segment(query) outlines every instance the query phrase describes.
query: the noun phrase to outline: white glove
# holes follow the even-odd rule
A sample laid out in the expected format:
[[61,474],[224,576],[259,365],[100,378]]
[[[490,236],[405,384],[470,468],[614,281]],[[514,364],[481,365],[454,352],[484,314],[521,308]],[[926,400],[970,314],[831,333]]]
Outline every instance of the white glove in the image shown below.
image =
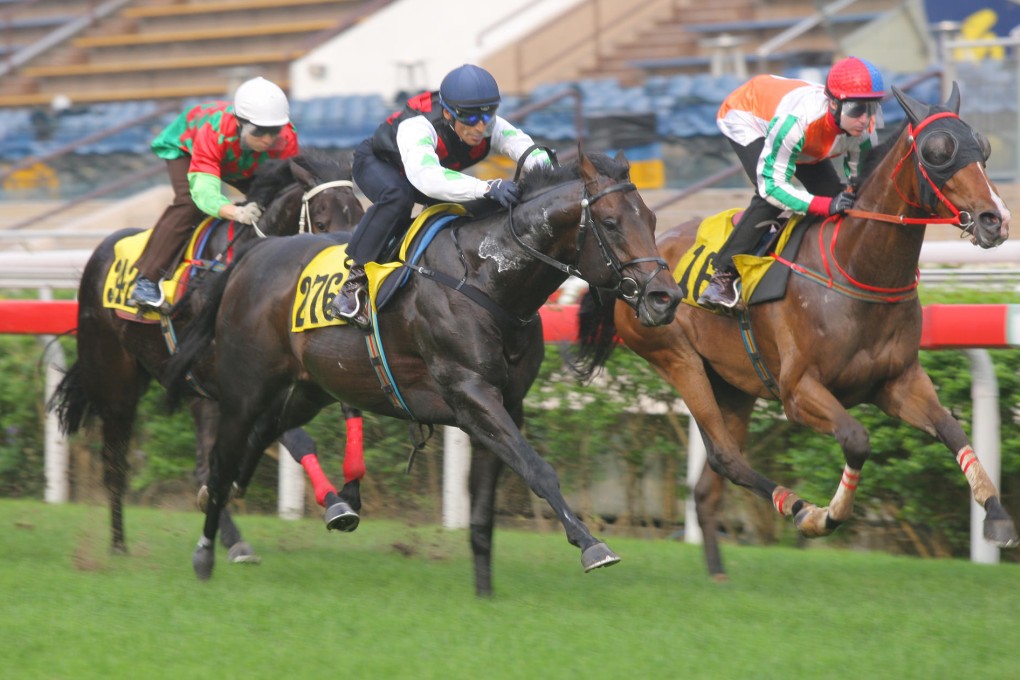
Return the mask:
[[237,208],[234,215],[234,221],[239,223],[253,225],[262,217],[262,210],[256,202],[251,202]]

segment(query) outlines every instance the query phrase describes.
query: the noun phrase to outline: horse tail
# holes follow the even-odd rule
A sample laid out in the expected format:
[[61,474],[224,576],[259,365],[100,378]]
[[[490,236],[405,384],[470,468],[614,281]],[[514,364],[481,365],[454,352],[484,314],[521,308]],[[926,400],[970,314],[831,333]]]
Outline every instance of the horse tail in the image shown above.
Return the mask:
[[578,314],[579,320],[578,343],[576,350],[566,363],[582,382],[589,382],[595,374],[607,361],[616,345],[616,329],[614,316],[616,299],[589,290],[580,301]]
[[190,386],[187,377],[195,361],[211,347],[215,334],[216,319],[225,290],[233,269],[250,248],[241,248],[236,254],[234,261],[224,272],[206,275],[200,291],[194,295],[192,307],[197,309],[194,317],[187,324],[178,337],[177,350],[169,359],[164,369],[161,382],[166,386],[166,404],[170,410],[176,410],[184,399],[189,396]]
[[76,433],[96,415],[94,407],[86,395],[83,383],[80,362],[75,362],[63,377],[47,404],[47,410],[57,414],[60,429],[66,436]]

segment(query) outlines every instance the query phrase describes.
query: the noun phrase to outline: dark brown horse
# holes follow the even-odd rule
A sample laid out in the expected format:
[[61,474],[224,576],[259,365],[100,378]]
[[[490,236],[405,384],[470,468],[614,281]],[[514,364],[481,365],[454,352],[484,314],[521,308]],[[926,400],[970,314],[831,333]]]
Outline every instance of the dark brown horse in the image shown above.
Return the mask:
[[[116,311],[103,306],[104,286],[117,241],[140,231],[126,228],[106,238],[92,254],[83,273],[79,289],[79,314],[77,332],[78,358],[59,385],[49,406],[59,413],[61,426],[66,435],[75,432],[95,415],[102,421],[104,482],[111,504],[111,546],[114,552],[127,552],[123,524],[123,504],[128,472],[127,455],[138,404],[152,377],[159,377],[170,354],[161,325],[122,318]],[[256,228],[240,226],[232,239],[225,227],[212,232],[205,249],[210,261],[224,262],[236,248],[260,235],[294,235],[300,230],[315,233],[344,232],[354,227],[364,211],[354,192],[349,164],[314,152],[261,167],[247,195],[266,209]],[[218,404],[206,398],[194,398],[190,403],[196,426],[196,475],[203,483],[208,473],[208,454],[218,420]],[[222,512],[223,540],[237,562],[254,558],[232,520],[228,509]],[[283,442],[298,461],[313,449],[310,438],[301,431],[284,433]],[[171,313],[175,333],[185,327],[192,316],[192,306],[197,297],[189,292]],[[345,504],[356,510],[361,501],[355,485],[346,490]],[[357,518],[338,508],[340,528],[348,529]],[[191,278],[199,281],[212,270],[208,263]],[[351,410],[349,417],[360,415]],[[313,482],[323,483],[313,475]]]
[[[233,482],[250,474],[265,445],[282,431],[308,421],[326,404],[339,400],[365,410],[427,424],[455,425],[468,433],[474,446],[470,485],[472,505],[470,539],[476,567],[476,593],[491,593],[491,551],[496,483],[502,466],[509,465],[554,509],[571,544],[580,548],[584,571],[613,564],[620,558],[593,534],[566,505],[554,470],[522,436],[523,400],[537,374],[545,349],[538,309],[571,273],[620,295],[646,325],[670,323],[680,294],[654,246],[654,217],[629,179],[629,165],[621,155],[615,159],[581,154],[574,165],[530,172],[521,182],[525,202],[511,211],[467,218],[439,233],[418,262],[407,265],[408,281],[377,314],[379,372],[374,368],[365,333],[348,326],[328,326],[300,333],[290,333],[290,312],[302,265],[330,244],[327,239],[300,237],[255,244],[232,266],[218,294],[210,291],[210,306],[192,325],[166,375],[177,389],[186,390],[185,374],[194,356],[202,356],[215,336],[216,377],[207,381],[218,393],[221,406],[220,428],[212,456],[209,505],[203,533],[192,560],[197,577],[207,580],[213,572],[217,515]],[[389,392],[379,389],[382,379],[392,379]]]
[[[704,437],[710,469],[769,501],[807,537],[827,536],[851,516],[860,473],[871,452],[868,434],[846,409],[861,403],[874,403],[884,412],[938,438],[956,456],[976,500],[986,510],[985,538],[1001,546],[1017,545],[1017,532],[958,421],[941,405],[931,381],[918,361],[922,315],[916,292],[918,262],[927,222],[955,223],[975,244],[988,249],[1006,240],[1010,213],[985,172],[986,142],[958,117],[959,91],[955,88],[946,105],[929,107],[892,88],[909,118],[903,129],[870,154],[854,208],[845,218],[811,222],[792,262],[778,262],[792,270],[784,298],[752,306],[743,319],[716,314],[684,304],[670,326],[642,328],[624,306],[609,306],[582,317],[582,350],[577,357],[582,376],[587,376],[609,356],[614,324],[625,345],[643,357],[682,394]],[[789,420],[835,436],[847,461],[837,491],[827,507],[817,507],[754,470],[742,454],[755,399],[780,399]],[[703,531],[709,572],[721,578],[724,574],[716,540],[716,514],[720,491],[717,475],[703,474],[695,489],[698,519]],[[696,239],[697,221],[675,227],[659,239],[660,251],[674,267]],[[695,300],[708,277],[690,273],[679,283]],[[744,344],[761,355],[758,362]]]

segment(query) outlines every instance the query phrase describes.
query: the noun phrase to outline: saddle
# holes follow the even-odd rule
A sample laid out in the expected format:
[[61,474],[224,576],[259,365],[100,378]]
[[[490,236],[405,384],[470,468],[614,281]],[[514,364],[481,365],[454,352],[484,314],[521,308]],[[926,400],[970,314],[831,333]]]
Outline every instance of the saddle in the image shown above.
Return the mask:
[[[365,263],[370,303],[374,314],[386,304],[397,290],[405,284],[411,272],[407,265],[416,265],[427,247],[442,230],[448,227],[458,218],[467,214],[467,209],[461,204],[441,203],[426,208],[416,217],[400,244],[394,261],[383,263]],[[344,264],[346,257],[346,244],[327,247],[320,251],[302,270],[296,289],[291,316],[291,332],[299,332],[327,326],[346,325],[346,320],[333,317],[328,307],[350,273]]]
[[[138,275],[135,265],[150,237],[153,229],[149,229],[121,239],[114,245],[114,259],[107,273],[103,290],[103,307],[113,309],[121,319],[142,323],[159,323],[160,312],[147,308],[140,308],[131,302],[135,281]],[[229,261],[229,251],[225,261],[204,259],[207,244],[214,231],[225,226],[230,229],[229,240],[233,238],[234,223],[216,218],[209,217],[202,221],[195,230],[173,275],[159,282],[167,301],[171,306],[182,297],[195,272],[202,269],[221,271]]]
[[[753,253],[733,256],[733,262],[741,278],[741,297],[745,307],[783,298],[785,294],[790,272],[789,266],[778,266],[774,255],[782,255],[791,259],[799,247],[809,221],[795,214],[785,222],[776,224],[764,234]],[[673,271],[673,275],[681,290],[683,303],[700,308],[696,301],[714,273],[714,259],[740,217],[743,209],[735,208],[714,215],[703,220],[699,226],[694,244],[681,257]]]

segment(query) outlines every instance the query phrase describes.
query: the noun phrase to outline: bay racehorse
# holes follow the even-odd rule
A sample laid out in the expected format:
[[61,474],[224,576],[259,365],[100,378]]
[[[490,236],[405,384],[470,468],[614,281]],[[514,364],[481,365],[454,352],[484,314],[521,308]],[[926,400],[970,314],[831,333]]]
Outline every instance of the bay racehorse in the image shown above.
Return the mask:
[[[496,483],[501,469],[508,464],[554,510],[571,544],[580,548],[584,571],[614,564],[620,557],[594,536],[564,502],[556,472],[522,436],[523,398],[537,375],[545,351],[539,309],[570,273],[622,296],[644,324],[661,325],[672,320],[680,293],[654,246],[654,217],[629,178],[629,165],[624,157],[586,156],[582,150],[576,163],[561,168],[534,170],[522,179],[523,202],[512,210],[461,219],[438,234],[418,261],[404,265],[409,279],[378,312],[373,335],[345,325],[331,325],[299,333],[291,333],[290,318],[301,267],[331,243],[327,238],[299,237],[255,244],[240,256],[211,297],[208,309],[191,325],[166,373],[172,394],[187,392],[184,376],[215,338],[215,379],[204,380],[217,391],[221,407],[220,427],[212,455],[209,502],[204,529],[192,559],[197,578],[208,579],[213,573],[217,514],[234,480],[249,475],[266,444],[284,430],[310,420],[323,406],[338,400],[365,410],[426,424],[454,425],[467,432],[473,443],[470,544],[474,556],[476,594],[491,593],[491,555]],[[388,392],[379,388],[383,377],[391,379]],[[369,344],[375,340],[377,351],[370,355]]]
[[[919,257],[927,223],[953,224],[981,248],[992,248],[1007,239],[1010,213],[985,172],[988,143],[958,116],[960,96],[956,85],[944,106],[928,106],[892,88],[908,119],[901,130],[871,152],[862,170],[857,202],[845,217],[811,221],[795,255],[775,255],[776,265],[791,269],[785,297],[753,306],[737,317],[717,314],[684,303],[670,326],[643,328],[625,307],[586,305],[581,321],[581,347],[574,362],[582,377],[589,377],[611,352],[614,326],[625,345],[646,359],[682,395],[702,433],[707,452],[706,472],[695,486],[697,516],[703,532],[709,572],[717,578],[725,578],[716,538],[720,475],[772,502],[779,514],[792,518],[803,537],[826,536],[851,517],[862,468],[872,452],[867,431],[846,409],[862,403],[874,404],[889,414],[939,439],[956,457],[977,502],[985,509],[984,537],[1001,546],[1017,545],[1017,531],[959,422],[940,403],[934,386],[918,361],[922,315],[916,292]],[[789,420],[836,437],[846,461],[837,490],[827,507],[818,507],[754,470],[741,452],[746,440],[750,415],[756,399],[780,399]],[[659,249],[674,268],[694,243],[699,222],[693,220],[661,235]],[[685,273],[680,282],[686,300],[697,298],[708,277]]]
[[[97,415],[102,424],[104,482],[111,506],[111,546],[114,552],[126,552],[123,518],[123,500],[126,489],[128,466],[127,456],[139,402],[153,376],[158,378],[169,356],[174,334],[188,324],[196,296],[186,295],[169,314],[172,323],[163,329],[159,323],[145,323],[103,305],[108,270],[114,261],[114,246],[121,240],[142,230],[125,229],[108,236],[93,252],[83,272],[78,292],[77,361],[68,371],[51,399],[50,408],[58,412],[62,430],[69,435]],[[353,228],[364,211],[354,192],[349,163],[316,152],[266,164],[259,169],[246,197],[264,207],[264,213],[256,226],[223,225],[210,233],[205,249],[209,259],[197,266],[190,280],[194,283],[212,271],[221,270],[237,247],[259,236],[295,235],[299,230],[314,233],[344,232]],[[189,402],[196,427],[196,477],[203,482],[208,473],[208,454],[218,419],[218,405],[210,399],[197,397]],[[309,437],[300,430],[285,433],[282,439],[291,454],[308,468],[319,498],[328,482],[313,459],[301,460],[315,448]],[[223,540],[235,561],[255,560],[249,545],[243,541],[226,508],[222,513]],[[361,503],[356,485],[349,487],[344,504],[357,509]],[[338,506],[338,528],[348,529],[354,517]],[[361,416],[354,410],[345,411],[351,424]]]

